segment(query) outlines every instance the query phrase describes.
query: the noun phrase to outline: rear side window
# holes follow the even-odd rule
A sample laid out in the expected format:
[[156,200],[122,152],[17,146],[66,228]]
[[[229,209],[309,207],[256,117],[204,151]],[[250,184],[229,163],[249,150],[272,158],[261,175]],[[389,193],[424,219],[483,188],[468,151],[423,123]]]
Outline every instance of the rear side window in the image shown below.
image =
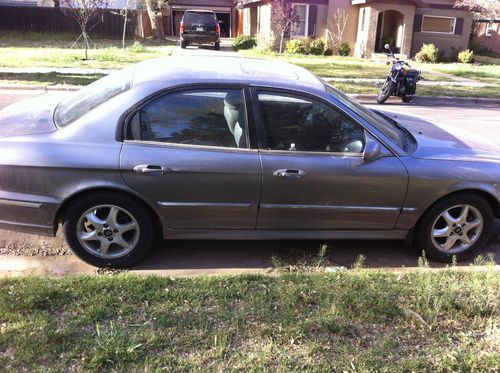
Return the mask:
[[132,69],[124,69],[109,75],[81,89],[77,92],[66,99],[60,102],[55,111],[54,116],[56,124],[60,127],[64,127],[76,120],[88,112],[115,96],[129,89],[132,84]]
[[248,136],[245,104],[243,91],[238,89],[194,90],[170,93],[155,100],[134,114],[129,123],[128,139],[180,144],[234,148],[248,148]]
[[186,23],[201,23],[199,24],[215,23],[215,17],[214,13],[204,12],[186,12],[183,19],[185,24]]

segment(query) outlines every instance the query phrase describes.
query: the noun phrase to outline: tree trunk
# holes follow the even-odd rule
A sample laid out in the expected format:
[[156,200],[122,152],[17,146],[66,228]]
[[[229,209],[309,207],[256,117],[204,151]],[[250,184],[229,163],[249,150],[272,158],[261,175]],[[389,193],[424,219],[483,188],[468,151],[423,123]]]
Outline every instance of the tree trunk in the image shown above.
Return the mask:
[[152,8],[151,5],[147,4],[147,10],[151,23],[152,31],[154,40],[155,39],[161,39],[165,37],[164,33],[162,21],[162,13]]
[[279,53],[281,54],[283,49],[284,33],[286,32],[282,31],[281,33],[280,42]]

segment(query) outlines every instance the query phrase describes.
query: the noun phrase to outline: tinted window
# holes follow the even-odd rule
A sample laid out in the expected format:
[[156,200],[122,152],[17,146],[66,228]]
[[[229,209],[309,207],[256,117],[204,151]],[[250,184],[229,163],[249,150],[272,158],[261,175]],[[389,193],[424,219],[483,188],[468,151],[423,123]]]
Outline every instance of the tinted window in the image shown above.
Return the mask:
[[125,69],[111,74],[81,89],[77,92],[59,103],[54,114],[55,121],[59,127],[63,127],[74,121],[93,109],[115,96],[131,88],[132,69]]
[[206,24],[215,23],[215,18],[214,13],[202,12],[186,12],[182,20],[186,23],[193,23]]
[[343,113],[319,102],[297,96],[260,92],[258,98],[262,117],[267,133],[268,148],[274,150],[328,152],[359,153],[363,151],[365,142],[364,129]]
[[408,131],[402,129],[399,125],[395,125],[393,121],[389,121],[387,117],[384,117],[351,99],[339,90],[325,83],[327,92],[342,103],[355,112],[365,120],[374,126],[392,141],[402,149],[409,153],[416,151],[416,141]]
[[171,93],[156,100],[137,112],[132,118],[130,125],[130,137],[139,140],[197,145],[239,148],[248,148],[246,113],[243,90],[196,90]]

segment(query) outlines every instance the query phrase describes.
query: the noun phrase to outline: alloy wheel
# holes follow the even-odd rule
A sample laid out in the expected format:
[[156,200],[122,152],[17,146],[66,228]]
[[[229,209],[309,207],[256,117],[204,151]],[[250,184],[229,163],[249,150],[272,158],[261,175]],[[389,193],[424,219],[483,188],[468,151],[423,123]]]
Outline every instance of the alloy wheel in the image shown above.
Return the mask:
[[478,209],[470,205],[465,204],[463,205],[456,205],[447,209],[438,216],[432,225],[431,234],[432,242],[436,249],[444,253],[453,254],[462,252],[468,249],[475,244],[481,235],[483,228],[483,218]]
[[99,205],[89,209],[82,214],[79,219],[76,228],[77,239],[84,249],[95,256],[106,259],[123,257],[132,251],[136,246],[139,240],[140,232],[139,224],[132,214],[123,208],[113,205]]

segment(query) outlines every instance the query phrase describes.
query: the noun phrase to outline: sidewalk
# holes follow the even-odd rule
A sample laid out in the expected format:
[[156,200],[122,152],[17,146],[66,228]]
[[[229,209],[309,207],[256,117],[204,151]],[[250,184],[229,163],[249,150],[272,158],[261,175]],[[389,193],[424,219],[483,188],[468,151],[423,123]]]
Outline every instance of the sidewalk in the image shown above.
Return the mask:
[[[14,68],[0,67],[0,73],[33,74],[45,74],[53,72],[61,74],[92,75],[101,74],[106,75],[112,72],[112,69],[98,69],[76,68]],[[455,81],[431,81],[423,80],[418,83],[419,85],[428,86],[437,86],[441,85],[456,86],[479,87],[484,87],[490,85],[490,84],[452,76],[452,75],[441,73],[437,73],[447,78],[453,77]],[[324,81],[333,82],[366,83],[377,84],[381,84],[386,80],[384,79],[352,78],[329,78],[323,77]],[[183,50],[176,51],[178,55],[195,55],[198,53],[203,53],[203,49],[199,52],[191,49]],[[223,51],[218,53],[224,53],[226,56],[228,52]]]

